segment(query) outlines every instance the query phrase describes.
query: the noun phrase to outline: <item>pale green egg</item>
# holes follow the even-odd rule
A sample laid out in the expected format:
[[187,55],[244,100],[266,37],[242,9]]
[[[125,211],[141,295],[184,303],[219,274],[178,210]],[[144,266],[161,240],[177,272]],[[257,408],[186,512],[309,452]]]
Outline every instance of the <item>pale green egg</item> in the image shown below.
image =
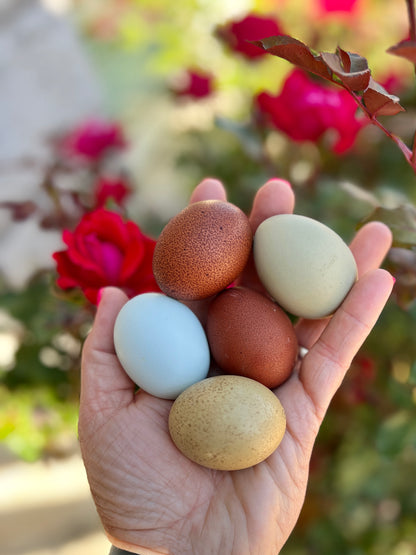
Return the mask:
[[262,284],[279,305],[293,315],[312,319],[321,318],[331,315],[340,305],[357,279],[357,267],[351,251],[348,246],[339,235],[327,226],[311,218],[300,215],[288,214],[280,214],[269,218],[262,222],[255,233],[253,246],[255,265]]

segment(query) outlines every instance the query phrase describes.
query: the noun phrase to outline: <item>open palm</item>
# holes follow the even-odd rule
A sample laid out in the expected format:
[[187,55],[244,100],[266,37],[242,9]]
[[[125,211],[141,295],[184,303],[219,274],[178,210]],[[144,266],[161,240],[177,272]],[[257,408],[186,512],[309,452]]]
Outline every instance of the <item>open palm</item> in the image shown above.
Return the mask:
[[[142,391],[135,394],[135,386],[121,368],[115,354],[112,335],[116,316],[127,299],[123,292],[114,288],[105,289],[100,303],[93,328],[85,344],[83,354],[79,434],[82,453],[93,497],[105,530],[113,544],[139,554],[164,553],[183,555],[275,555],[279,552],[293,529],[304,501],[311,451],[325,413],[353,358],[375,323],[391,291],[393,279],[387,272],[378,268],[391,244],[391,232],[382,224],[374,222],[362,227],[350,245],[356,259],[360,277],[343,304],[330,319],[311,321],[301,320],[295,325],[299,342],[309,352],[299,361],[291,377],[275,391],[287,413],[287,428],[283,441],[269,458],[252,468],[230,472],[210,470],[191,462],[179,452],[171,441],[168,430],[168,415],[172,402],[156,398]],[[259,190],[254,201],[250,219],[254,231],[264,219],[274,214],[293,212],[294,196],[289,184],[282,180],[271,180]],[[216,180],[205,180],[194,191],[190,202],[207,199],[225,200],[225,190]],[[257,289],[262,289],[250,262],[241,279],[241,284]],[[207,302],[191,304],[203,322]]]

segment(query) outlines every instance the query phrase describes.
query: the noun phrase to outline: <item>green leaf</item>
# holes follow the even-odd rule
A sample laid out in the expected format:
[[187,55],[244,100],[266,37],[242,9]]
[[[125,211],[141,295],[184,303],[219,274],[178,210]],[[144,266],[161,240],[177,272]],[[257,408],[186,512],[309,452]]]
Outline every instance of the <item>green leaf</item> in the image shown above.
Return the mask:
[[410,385],[416,385],[416,361],[414,361],[412,365],[411,365],[409,377],[408,381]]
[[405,204],[394,208],[387,208],[380,206],[375,209],[362,223],[366,223],[370,221],[380,221],[384,223],[389,227],[393,234],[393,246],[398,247],[410,248],[416,246],[416,208],[410,204]]
[[416,427],[415,423],[407,411],[400,411],[388,418],[381,426],[376,437],[376,445],[378,450],[383,454],[387,456],[394,456],[400,453],[408,445],[412,444],[416,433]]
[[217,117],[215,120],[217,127],[230,133],[237,138],[245,152],[253,159],[257,159],[261,158],[263,150],[263,144],[261,139],[258,134],[256,134],[251,124],[241,124],[227,118]]

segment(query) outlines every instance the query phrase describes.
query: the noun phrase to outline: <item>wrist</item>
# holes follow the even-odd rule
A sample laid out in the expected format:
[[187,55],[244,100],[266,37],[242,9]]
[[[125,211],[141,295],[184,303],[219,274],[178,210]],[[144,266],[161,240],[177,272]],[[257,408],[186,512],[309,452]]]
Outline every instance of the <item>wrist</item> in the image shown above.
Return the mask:
[[131,555],[132,552],[120,549],[117,547],[112,545],[109,555]]

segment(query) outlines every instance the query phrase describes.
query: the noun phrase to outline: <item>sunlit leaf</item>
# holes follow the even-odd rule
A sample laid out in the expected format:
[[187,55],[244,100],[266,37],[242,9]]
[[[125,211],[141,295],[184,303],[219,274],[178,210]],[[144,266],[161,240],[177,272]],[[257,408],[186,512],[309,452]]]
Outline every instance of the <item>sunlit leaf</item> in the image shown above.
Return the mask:
[[404,109],[399,102],[400,99],[396,96],[388,93],[381,85],[370,78],[369,84],[363,95],[363,100],[366,107],[372,115],[394,115],[400,112],[404,111]]
[[253,41],[253,44],[262,48],[273,55],[283,58],[301,68],[323,77],[327,79],[332,80],[331,72],[329,70],[326,63],[319,54],[314,53],[309,47],[300,41],[288,35],[271,36],[258,41]]
[[397,247],[403,247],[407,248],[416,246],[416,207],[410,204],[406,204],[393,208],[387,208],[380,206],[375,209],[372,213],[363,223],[370,221],[380,221],[384,223],[389,227],[393,234],[393,245]]
[[371,73],[366,59],[356,54],[350,53],[338,48],[336,53],[325,52],[321,54],[322,58],[330,69],[340,80],[344,86],[353,91],[361,91],[367,88],[370,80]]

